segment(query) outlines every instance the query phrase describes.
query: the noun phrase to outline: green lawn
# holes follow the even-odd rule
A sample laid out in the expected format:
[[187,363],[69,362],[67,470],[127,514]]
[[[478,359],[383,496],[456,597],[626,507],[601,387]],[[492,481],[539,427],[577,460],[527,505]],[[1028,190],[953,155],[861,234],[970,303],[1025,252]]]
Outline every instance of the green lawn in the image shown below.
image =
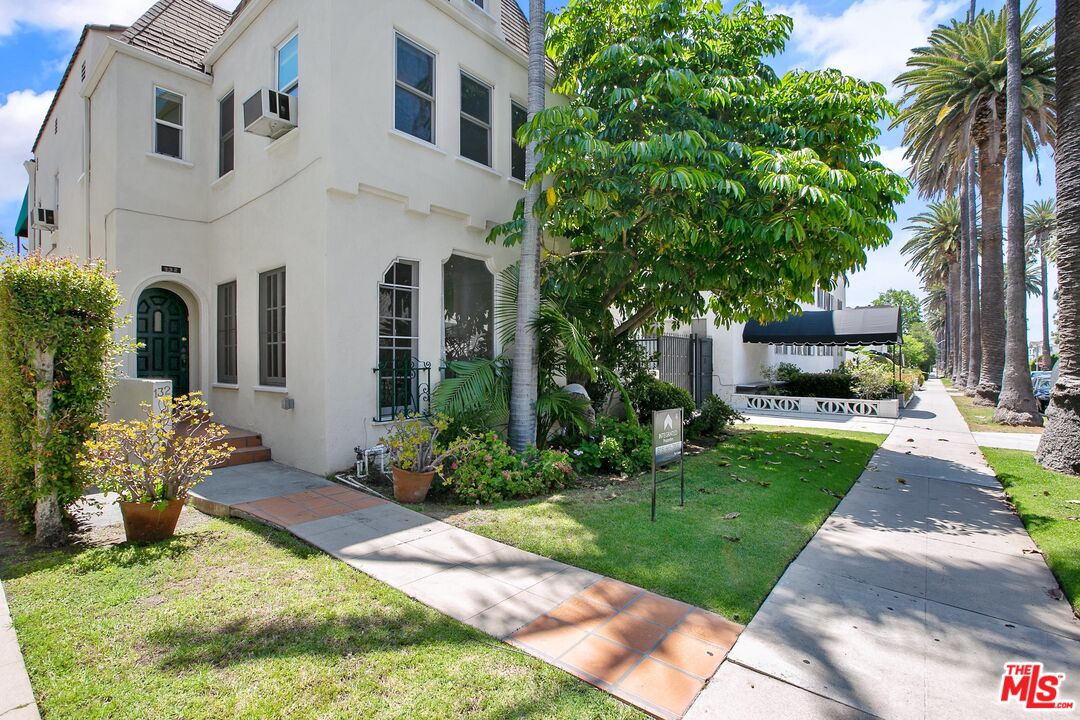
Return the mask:
[[650,483],[648,476],[608,485],[570,491],[546,499],[508,503],[482,508],[443,507],[426,509],[470,531],[710,609],[742,623],[747,623],[792,559],[796,556],[859,476],[884,435],[786,428],[740,429],[718,447],[686,460],[686,507],[678,507],[678,479],[668,480],[661,488],[657,523],[649,520]]
[[149,547],[119,546],[61,552],[12,561],[0,569],[41,714],[50,719],[241,718],[602,718],[643,717],[604,693],[430,609],[285,534],[242,521],[203,521],[171,541]]
[[[1006,425],[994,422],[993,418],[995,407],[984,407],[974,405],[972,398],[962,394],[949,393],[955,404],[972,432],[1003,432],[1026,433],[1042,433],[1042,427],[1014,426]],[[947,387],[952,387],[952,382],[943,380]]]
[[1035,462],[1033,454],[1025,451],[983,448],[982,452],[998,476],[1029,533],[1043,553],[1049,566],[1061,584],[1075,611],[1080,615],[1080,478],[1049,471],[1042,468]]

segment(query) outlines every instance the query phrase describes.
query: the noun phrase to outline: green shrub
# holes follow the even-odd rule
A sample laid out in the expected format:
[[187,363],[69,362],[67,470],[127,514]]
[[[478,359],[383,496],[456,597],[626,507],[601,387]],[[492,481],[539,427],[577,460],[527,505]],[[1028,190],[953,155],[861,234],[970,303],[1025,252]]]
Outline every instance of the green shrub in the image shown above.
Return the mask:
[[703,402],[700,412],[692,420],[689,427],[690,434],[696,436],[715,436],[731,425],[737,420],[746,421],[745,417],[716,395],[709,395]]
[[38,542],[54,544],[63,538],[62,510],[82,494],[86,472],[78,465],[82,444],[90,437],[92,424],[101,420],[109,396],[118,346],[113,337],[119,323],[115,312],[122,301],[112,277],[101,264],[81,264],[69,258],[45,258],[33,255],[21,258],[10,257],[0,265],[0,493],[7,513],[25,529],[36,526]]
[[789,379],[784,388],[784,394],[796,397],[807,397],[849,399],[856,396],[852,386],[853,378],[849,373],[841,369],[833,372],[811,373],[798,373]]
[[519,455],[514,453],[510,447],[493,432],[461,436],[445,448],[441,474],[444,486],[460,501],[470,503],[489,503],[519,497],[527,497],[548,492],[568,484],[573,479],[573,467],[566,453],[553,450],[539,450],[532,448]]
[[602,415],[595,424],[590,435],[579,440],[577,447],[572,449],[569,454],[572,463],[578,471],[592,474],[603,473],[623,472],[628,474],[645,470],[651,466],[651,440],[650,431],[642,426],[618,421]]
[[891,370],[886,364],[874,361],[865,360],[850,369],[852,380],[852,388],[859,399],[873,400],[890,399],[894,397],[897,391],[895,379]]
[[684,422],[688,422],[696,408],[694,400],[689,392],[672,384],[659,380],[649,375],[640,375],[632,381],[628,389],[638,415],[639,421],[644,424],[650,424],[652,420],[652,412],[677,408],[683,408]]
[[784,382],[790,381],[803,373],[800,367],[792,363],[781,362],[774,371],[775,379]]

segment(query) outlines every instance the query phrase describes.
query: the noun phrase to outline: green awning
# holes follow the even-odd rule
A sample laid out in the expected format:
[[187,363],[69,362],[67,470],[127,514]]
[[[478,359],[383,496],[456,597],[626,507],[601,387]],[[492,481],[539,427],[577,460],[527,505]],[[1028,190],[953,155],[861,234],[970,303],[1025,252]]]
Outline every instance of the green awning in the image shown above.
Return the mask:
[[17,221],[15,231],[15,236],[18,238],[24,238],[28,237],[28,189],[23,200]]

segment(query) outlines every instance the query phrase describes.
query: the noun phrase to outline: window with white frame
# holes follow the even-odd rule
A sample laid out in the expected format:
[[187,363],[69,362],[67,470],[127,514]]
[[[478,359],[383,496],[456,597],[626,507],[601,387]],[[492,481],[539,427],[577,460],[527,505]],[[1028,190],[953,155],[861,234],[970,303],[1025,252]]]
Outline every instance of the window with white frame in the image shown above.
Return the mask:
[[435,144],[434,110],[435,92],[435,55],[399,35],[396,40],[395,101],[395,129],[430,143]]
[[379,401],[381,409],[390,408],[401,410],[416,411],[418,399],[415,392],[412,371],[418,350],[418,328],[417,319],[419,279],[418,263],[399,259],[389,267],[379,285],[379,332],[378,345]]
[[463,72],[461,78],[460,155],[483,165],[491,166],[491,102],[492,88]]
[[299,93],[299,59],[298,55],[299,39],[299,33],[295,33],[278,47],[276,54],[277,61],[276,65],[277,81],[276,87],[279,92],[296,97]]
[[154,153],[180,159],[183,151],[184,97],[178,93],[159,87],[155,87]]

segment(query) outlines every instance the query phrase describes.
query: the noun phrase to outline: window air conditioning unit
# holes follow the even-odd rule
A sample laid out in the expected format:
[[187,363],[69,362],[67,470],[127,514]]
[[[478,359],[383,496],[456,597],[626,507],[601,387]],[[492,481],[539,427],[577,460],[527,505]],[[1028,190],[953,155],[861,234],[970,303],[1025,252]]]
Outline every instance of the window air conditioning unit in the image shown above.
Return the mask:
[[57,227],[55,215],[55,211],[50,209],[42,208],[34,208],[33,215],[32,226],[36,229],[48,231],[55,231]]
[[246,132],[275,139],[280,137],[297,127],[298,107],[298,98],[263,87],[243,103],[244,128]]

